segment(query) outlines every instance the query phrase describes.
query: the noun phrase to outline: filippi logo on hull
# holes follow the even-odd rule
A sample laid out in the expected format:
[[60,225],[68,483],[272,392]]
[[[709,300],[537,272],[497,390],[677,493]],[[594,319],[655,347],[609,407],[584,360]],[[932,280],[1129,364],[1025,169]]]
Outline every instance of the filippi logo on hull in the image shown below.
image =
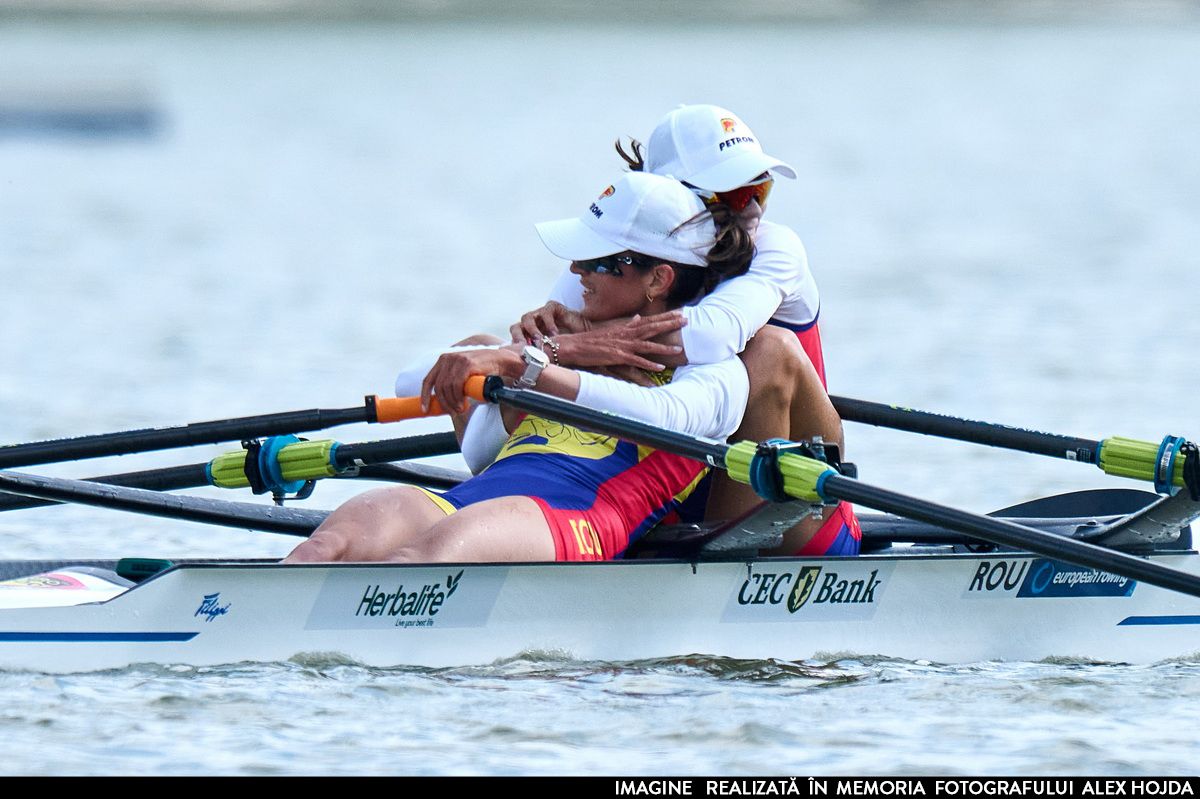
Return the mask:
[[976,568],[965,594],[969,596],[984,596],[997,593],[1014,594],[1018,597],[1084,597],[1088,596],[1125,597],[1132,595],[1137,582],[1124,577],[1095,569],[1068,564],[1046,559],[1013,559],[1009,560],[983,560]]
[[485,625],[509,569],[502,568],[490,568],[447,570],[399,568],[386,571],[353,569],[339,569],[331,572],[322,588],[306,625],[306,629],[476,627]]
[[722,617],[722,622],[813,621],[826,621],[870,618],[874,613],[894,564],[884,563],[870,565],[839,562],[833,565],[804,566],[788,570],[753,572],[738,584],[728,602]]

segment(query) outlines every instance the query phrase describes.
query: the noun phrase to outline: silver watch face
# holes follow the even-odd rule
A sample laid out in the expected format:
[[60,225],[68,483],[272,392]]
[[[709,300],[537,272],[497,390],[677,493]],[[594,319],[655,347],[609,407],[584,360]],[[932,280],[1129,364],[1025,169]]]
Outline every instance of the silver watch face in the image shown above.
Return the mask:
[[549,365],[549,357],[540,349],[531,345],[527,345],[523,351],[523,359],[526,363],[531,365],[536,364],[544,368]]
[[522,357],[526,365],[525,372],[519,380],[518,384],[527,388],[533,388],[536,384],[541,373],[549,364],[549,360],[545,353],[538,348],[531,346],[525,346]]

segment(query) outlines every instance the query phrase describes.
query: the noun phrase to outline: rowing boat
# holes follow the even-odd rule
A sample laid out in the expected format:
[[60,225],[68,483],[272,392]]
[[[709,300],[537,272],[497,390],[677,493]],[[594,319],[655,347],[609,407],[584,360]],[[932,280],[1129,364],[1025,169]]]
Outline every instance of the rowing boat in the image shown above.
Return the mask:
[[[1097,442],[890,408],[904,417],[895,426],[1059,457],[1154,482],[1156,492],[1107,489],[1047,497],[980,517],[858,482],[844,463],[836,468],[801,451],[691,438],[525,391],[496,386],[486,392],[492,400],[706,461],[742,481],[775,479],[785,496],[734,524],[656,529],[622,560],[597,563],[413,564],[287,564],[266,560],[145,560],[0,562],[0,668],[64,672],[116,669],[139,663],[211,665],[251,661],[275,662],[314,653],[369,665],[440,667],[487,663],[528,653],[617,662],[696,654],[737,658],[798,660],[874,656],[943,662],[1061,658],[1138,663],[1200,654],[1200,560],[1192,544],[1191,523],[1200,516],[1200,448],[1173,436],[1156,445],[1116,438]],[[308,535],[325,512],[162,493],[124,486],[157,473],[112,476],[89,482],[0,471],[0,492],[21,497],[17,507],[66,501],[229,526]],[[178,488],[199,472],[208,478],[232,472],[261,491],[295,491],[307,478],[358,469],[367,453],[405,449],[404,440],[342,447],[333,442],[269,442],[237,455],[167,472],[167,483]],[[190,426],[0,447],[0,466],[137,451],[252,435],[239,420]],[[886,513],[862,514],[864,554],[856,558],[761,558],[814,503],[846,500]],[[249,422],[273,430],[362,420],[363,409],[342,409],[331,423],[329,411],[257,417]],[[842,413],[868,423],[884,423],[859,406]],[[380,408],[368,401],[366,421],[380,421]],[[408,469],[402,479],[423,478],[420,470]]]
[[[864,538],[874,551],[856,558],[760,558],[746,553],[754,535],[769,536],[781,512],[772,508],[747,521],[735,534],[706,539],[686,557],[649,557],[599,563],[394,565],[380,564],[284,565],[269,561],[114,561],[8,562],[0,576],[0,668],[60,672],[112,669],[140,663],[211,665],[251,661],[283,661],[315,652],[375,667],[406,665],[440,667],[482,664],[531,652],[584,660],[629,661],[696,653],[740,658],[797,660],[873,656],[942,662],[1076,658],[1092,661],[1150,662],[1200,653],[1200,600],[1095,569],[965,541],[944,530],[879,514],[863,515]],[[1008,511],[1010,517],[1062,536],[1109,529],[1127,514],[1028,518],[1057,508],[1112,510],[1112,490],[1062,496]],[[1156,543],[1150,560],[1198,576],[1200,565],[1187,528],[1174,527],[1172,539]],[[680,536],[667,531],[647,547],[679,546]]]

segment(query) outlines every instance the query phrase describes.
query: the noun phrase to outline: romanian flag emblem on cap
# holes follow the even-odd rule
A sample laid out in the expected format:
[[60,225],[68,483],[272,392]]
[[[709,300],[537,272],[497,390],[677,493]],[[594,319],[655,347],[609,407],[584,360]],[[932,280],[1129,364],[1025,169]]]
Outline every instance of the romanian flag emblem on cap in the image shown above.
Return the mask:
[[720,122],[721,122],[723,128],[726,133],[732,133],[736,126],[736,121],[731,118],[721,118]]
[[605,189],[597,199],[602,199],[606,197],[612,196],[615,192],[615,187],[611,185]]

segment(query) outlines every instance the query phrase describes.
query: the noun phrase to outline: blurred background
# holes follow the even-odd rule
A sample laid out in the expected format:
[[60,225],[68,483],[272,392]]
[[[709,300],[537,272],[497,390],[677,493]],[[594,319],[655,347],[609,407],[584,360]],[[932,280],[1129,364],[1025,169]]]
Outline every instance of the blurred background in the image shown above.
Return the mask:
[[[716,102],[740,114],[771,153],[795,165],[800,178],[777,183],[767,216],[799,232],[820,287],[829,388],[838,394],[1085,437],[1198,435],[1195,300],[1200,282],[1200,2],[770,2],[553,2],[213,0],[0,0],[0,443],[296,409],[354,405],[366,393],[389,393],[396,368],[422,352],[477,331],[501,332],[523,311],[540,304],[563,265],[541,247],[533,222],[577,214],[620,170],[612,144],[619,135],[645,139],[658,119],[678,103]],[[1084,466],[851,425],[848,453],[869,482],[980,511],[1067,489],[1127,484]],[[282,555],[293,540],[73,507],[0,513],[3,556]],[[227,448],[40,467],[43,473],[82,476],[204,460]],[[366,440],[444,428],[434,421],[334,430],[340,441]],[[320,485],[309,507],[332,507],[362,486]]]

